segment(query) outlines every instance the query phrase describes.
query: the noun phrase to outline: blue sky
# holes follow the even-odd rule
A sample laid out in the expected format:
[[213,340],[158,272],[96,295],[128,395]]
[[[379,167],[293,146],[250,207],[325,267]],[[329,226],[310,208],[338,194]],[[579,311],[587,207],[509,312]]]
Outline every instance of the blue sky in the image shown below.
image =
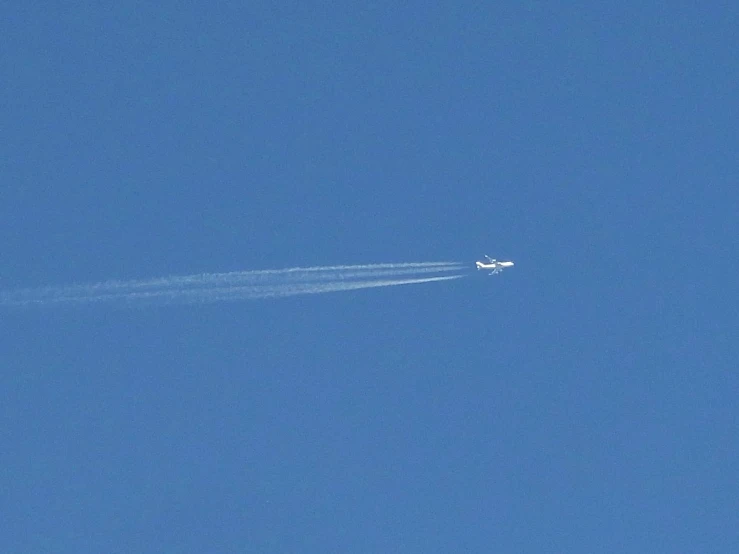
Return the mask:
[[1,24],[0,225],[3,289],[293,266],[439,260],[473,262],[484,254],[515,259],[516,267],[495,278],[478,275],[452,282],[260,301],[134,309],[99,306],[4,309],[0,317],[0,492],[3,552],[728,552],[739,540],[736,504],[739,466],[737,235],[738,8],[717,2],[704,7],[629,1],[614,6],[505,2],[490,4],[362,3],[126,2],[116,5],[9,2]]

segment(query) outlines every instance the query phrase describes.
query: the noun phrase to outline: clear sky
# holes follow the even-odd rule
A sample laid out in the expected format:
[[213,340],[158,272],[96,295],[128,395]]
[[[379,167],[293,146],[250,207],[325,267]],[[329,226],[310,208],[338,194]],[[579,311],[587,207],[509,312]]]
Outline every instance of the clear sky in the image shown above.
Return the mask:
[[[731,552],[739,542],[739,346],[738,242],[739,9],[731,3],[585,2],[402,3],[328,2],[57,2],[7,1],[0,22],[0,224],[2,289],[294,266],[448,260],[470,263],[470,277],[457,281],[269,300],[131,309],[98,305],[0,310],[0,549],[4,552],[312,552],[393,553],[476,552]],[[516,266],[493,278],[473,271],[482,253],[515,260]]]

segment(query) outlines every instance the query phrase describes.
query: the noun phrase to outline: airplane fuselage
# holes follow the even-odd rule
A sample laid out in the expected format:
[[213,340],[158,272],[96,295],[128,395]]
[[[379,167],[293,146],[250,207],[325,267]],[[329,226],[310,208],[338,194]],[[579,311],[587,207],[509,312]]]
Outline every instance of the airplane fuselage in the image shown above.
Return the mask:
[[487,270],[491,270],[492,274],[496,274],[500,272],[505,268],[514,266],[514,262],[510,261],[503,261],[491,260],[489,263],[477,261],[476,266],[478,270],[483,269]]

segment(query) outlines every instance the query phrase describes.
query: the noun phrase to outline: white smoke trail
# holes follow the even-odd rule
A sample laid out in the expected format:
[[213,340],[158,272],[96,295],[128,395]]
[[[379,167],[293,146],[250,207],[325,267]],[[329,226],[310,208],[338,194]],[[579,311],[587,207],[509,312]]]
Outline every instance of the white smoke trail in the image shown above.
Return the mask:
[[447,276],[418,278],[337,282],[283,286],[279,286],[268,288],[247,287],[227,290],[223,297],[219,297],[220,292],[214,295],[208,294],[205,298],[206,302],[215,299],[224,300],[270,298],[307,294],[316,294],[372,288],[436,282],[458,279],[464,277],[464,275]]
[[[111,281],[93,284],[18,290],[0,293],[0,305],[11,306],[93,303],[105,302],[157,304],[182,303],[186,304],[282,297],[305,294],[313,294],[459,279],[463,264],[452,262],[417,262],[409,263],[330,266],[218,273],[129,281]],[[429,274],[452,273],[456,274],[429,278]]]

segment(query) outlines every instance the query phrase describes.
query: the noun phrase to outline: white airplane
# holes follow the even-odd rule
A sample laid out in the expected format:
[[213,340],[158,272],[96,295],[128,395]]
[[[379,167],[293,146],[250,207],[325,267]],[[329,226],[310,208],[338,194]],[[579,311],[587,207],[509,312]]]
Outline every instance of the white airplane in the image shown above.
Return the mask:
[[514,266],[514,262],[510,261],[498,261],[486,255],[487,262],[477,261],[476,266],[478,270],[483,269],[488,269],[492,270],[490,274],[492,275],[500,273],[503,269]]

